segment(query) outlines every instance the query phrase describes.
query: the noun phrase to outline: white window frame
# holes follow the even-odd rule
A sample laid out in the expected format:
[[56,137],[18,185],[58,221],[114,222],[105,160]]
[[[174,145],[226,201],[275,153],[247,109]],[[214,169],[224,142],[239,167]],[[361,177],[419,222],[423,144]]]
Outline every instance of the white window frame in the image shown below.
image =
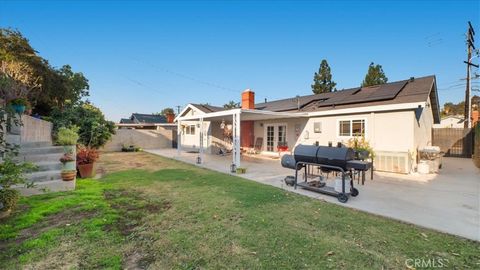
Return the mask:
[[[367,118],[345,118],[343,119],[337,119],[336,132],[338,138],[346,138],[361,137],[361,135],[353,135],[352,133],[353,125],[353,121],[364,121],[364,132],[363,137],[367,137],[368,127],[367,129],[368,124],[367,126],[368,121]],[[350,121],[350,128],[349,135],[348,136],[340,135],[340,122],[342,122],[343,121]]]
[[[197,128],[195,124],[189,124],[185,126],[185,135],[194,136],[197,134],[195,133]],[[194,128],[194,133],[192,134],[191,130],[193,126]]]

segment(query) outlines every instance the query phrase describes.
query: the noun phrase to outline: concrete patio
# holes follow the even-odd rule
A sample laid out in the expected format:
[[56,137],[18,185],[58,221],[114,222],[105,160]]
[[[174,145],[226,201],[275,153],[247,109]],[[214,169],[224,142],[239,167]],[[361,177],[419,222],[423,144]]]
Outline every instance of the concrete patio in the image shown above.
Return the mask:
[[[343,204],[333,197],[301,189],[295,189],[284,184],[283,179],[288,175],[293,175],[293,170],[282,168],[278,160],[242,156],[242,167],[247,167],[247,173],[238,176],[261,183],[270,185],[310,197],[375,214],[475,240],[480,241],[480,170],[476,168],[469,159],[445,158],[443,168],[439,174],[423,175],[405,175],[375,172],[373,181],[368,178],[364,186],[360,185],[355,186],[361,191],[358,197],[351,197],[347,203]],[[233,157],[228,156],[204,155],[204,161],[200,166],[224,173],[229,173],[229,168]],[[194,164],[198,154],[182,152],[179,157],[175,149],[159,149],[155,150],[145,150],[150,153]]]

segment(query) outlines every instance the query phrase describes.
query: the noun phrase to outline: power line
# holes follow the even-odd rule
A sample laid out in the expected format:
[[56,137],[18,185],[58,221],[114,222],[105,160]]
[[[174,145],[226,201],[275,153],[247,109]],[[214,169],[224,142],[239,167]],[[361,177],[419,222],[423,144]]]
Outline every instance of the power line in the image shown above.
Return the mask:
[[198,79],[192,76],[181,73],[162,67],[155,65],[149,62],[137,59],[133,59],[136,61],[142,63],[151,67],[158,71],[159,71],[173,75],[184,79],[208,86],[220,89],[237,93],[240,93],[244,90],[236,90],[232,88],[220,85],[220,84]]

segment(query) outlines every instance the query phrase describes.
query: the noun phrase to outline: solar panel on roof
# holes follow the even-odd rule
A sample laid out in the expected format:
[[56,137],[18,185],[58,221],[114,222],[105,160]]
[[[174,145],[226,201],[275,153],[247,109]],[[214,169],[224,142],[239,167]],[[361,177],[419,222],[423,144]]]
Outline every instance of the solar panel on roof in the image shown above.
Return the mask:
[[355,103],[359,103],[376,101],[392,99],[396,97],[398,93],[402,90],[407,83],[407,81],[403,81],[394,83],[371,87],[366,87],[356,90],[352,92],[347,95],[342,95],[334,96],[328,100],[321,102],[316,102],[316,107],[322,107],[336,105],[341,105]]

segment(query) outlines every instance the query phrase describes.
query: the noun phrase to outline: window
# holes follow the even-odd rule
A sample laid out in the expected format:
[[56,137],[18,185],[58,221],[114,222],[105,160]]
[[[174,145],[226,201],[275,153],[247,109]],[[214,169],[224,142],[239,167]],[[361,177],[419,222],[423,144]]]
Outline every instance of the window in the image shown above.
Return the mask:
[[188,125],[190,126],[186,126],[185,129],[185,134],[190,135],[195,135],[195,126],[193,125]]
[[286,146],[287,141],[286,140],[286,127],[285,125],[282,125],[278,126],[278,141],[277,145],[280,146]]
[[338,135],[341,136],[345,137],[354,136],[364,136],[365,134],[365,120],[363,119],[358,119],[354,120],[343,120],[339,121],[339,131]]
[[314,122],[314,133],[321,133],[321,122]]

